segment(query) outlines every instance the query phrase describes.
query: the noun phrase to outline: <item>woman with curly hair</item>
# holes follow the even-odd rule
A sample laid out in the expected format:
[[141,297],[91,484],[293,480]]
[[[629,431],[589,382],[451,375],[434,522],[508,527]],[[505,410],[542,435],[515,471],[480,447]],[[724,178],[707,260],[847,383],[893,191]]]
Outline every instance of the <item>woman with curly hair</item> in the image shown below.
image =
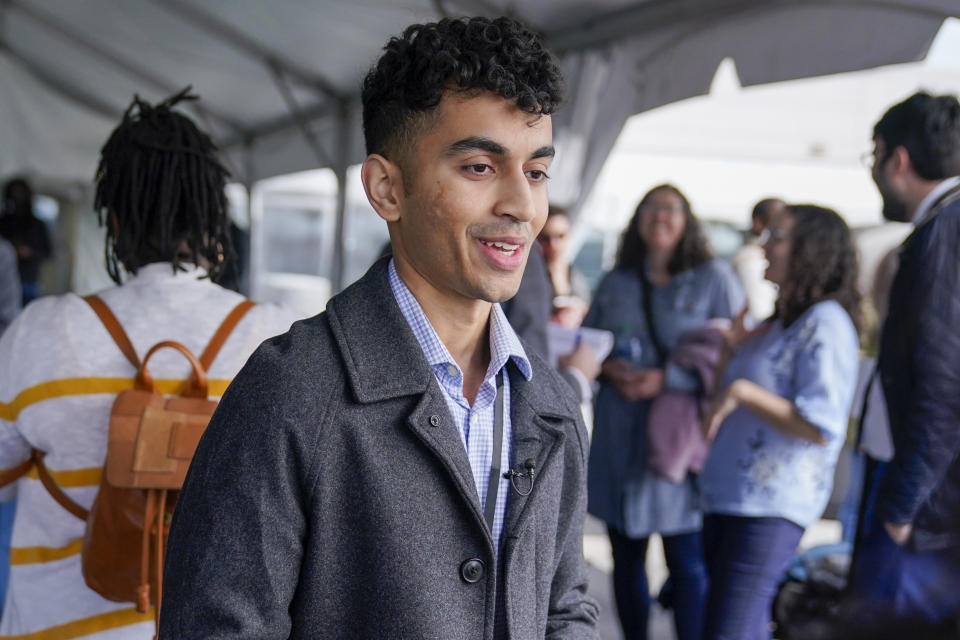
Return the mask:
[[720,378],[719,392],[703,425],[708,439],[713,439],[711,453],[701,477],[704,514],[704,549],[710,582],[703,639],[769,640],[770,609],[778,581],[794,553],[804,529],[821,516],[830,494],[834,468],[844,439],[857,376],[859,295],[856,290],[857,260],[849,229],[835,211],[812,205],[791,205],[773,216],[765,233],[764,249],[769,264],[765,276],[780,288],[774,315],[750,333],[743,330],[741,316],[727,336],[732,352]]
[[614,560],[613,581],[618,616],[626,639],[646,638],[650,596],[644,563],[650,534],[661,533],[670,579],[678,640],[700,640],[707,571],[703,563],[699,501],[695,478],[689,475],[677,484],[653,472],[648,463],[647,422],[651,401],[664,391],[694,391],[700,387],[699,377],[666,361],[684,333],[702,327],[710,318],[731,318],[744,305],[744,295],[727,263],[713,259],[687,198],[673,185],[660,185],[645,194],[624,232],[615,268],[600,282],[583,325],[613,331],[617,339],[612,356],[604,363],[595,405],[594,429],[588,468],[588,511],[607,524]]

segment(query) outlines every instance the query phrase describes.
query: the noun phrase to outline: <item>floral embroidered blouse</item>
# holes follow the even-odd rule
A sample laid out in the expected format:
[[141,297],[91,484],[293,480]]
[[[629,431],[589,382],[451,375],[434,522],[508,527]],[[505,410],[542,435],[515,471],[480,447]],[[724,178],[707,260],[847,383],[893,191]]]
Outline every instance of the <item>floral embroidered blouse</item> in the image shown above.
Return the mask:
[[738,378],[745,378],[793,402],[800,414],[822,432],[828,442],[820,445],[787,435],[770,426],[748,409],[740,407],[724,420],[712,446],[710,456],[701,477],[703,512],[752,517],[782,517],[806,528],[821,516],[831,493],[835,465],[844,440],[857,378],[858,338],[854,325],[845,310],[835,301],[825,301],[812,306],[787,329],[778,321],[774,321],[767,332],[755,336],[743,344],[727,365],[722,384],[727,385]]

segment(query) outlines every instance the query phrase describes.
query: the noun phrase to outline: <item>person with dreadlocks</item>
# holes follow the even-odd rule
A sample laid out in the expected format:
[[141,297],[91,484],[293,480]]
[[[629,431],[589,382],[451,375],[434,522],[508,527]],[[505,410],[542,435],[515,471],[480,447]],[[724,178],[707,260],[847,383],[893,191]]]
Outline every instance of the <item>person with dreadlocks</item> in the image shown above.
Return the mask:
[[[95,207],[106,230],[106,266],[116,285],[97,294],[123,326],[139,358],[160,340],[177,340],[199,355],[225,317],[244,297],[213,283],[231,255],[224,187],[227,176],[210,137],[173,106],[196,97],[183,92],[154,106],[136,97],[103,147],[96,177]],[[95,497],[105,456],[109,414],[118,386],[133,378],[134,370],[86,301],[75,294],[38,299],[20,315],[0,338],[0,473],[18,466],[36,449],[46,453],[44,463],[61,489],[83,508],[89,508]],[[17,509],[13,524],[10,576],[6,604],[0,624],[0,638],[23,637],[150,639],[155,632],[152,612],[139,615],[131,603],[109,602],[87,587],[81,574],[81,546],[85,523],[53,501],[34,470],[0,491],[0,501],[16,495]],[[294,319],[288,312],[271,305],[256,305],[242,318],[207,372],[212,395],[220,394],[256,346],[269,336],[285,331]],[[150,360],[150,374],[168,384],[187,378],[191,370],[185,359],[171,352],[162,352]]]

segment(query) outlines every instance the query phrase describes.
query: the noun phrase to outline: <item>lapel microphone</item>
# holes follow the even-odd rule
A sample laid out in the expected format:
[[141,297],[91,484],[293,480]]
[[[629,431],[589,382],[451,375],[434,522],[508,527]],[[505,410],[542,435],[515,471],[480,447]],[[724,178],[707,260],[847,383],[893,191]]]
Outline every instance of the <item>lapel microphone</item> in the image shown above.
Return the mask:
[[[527,496],[532,492],[534,481],[536,461],[532,458],[527,458],[523,464],[525,471],[518,471],[514,468],[502,474],[504,478],[509,479],[514,490],[521,496]],[[523,482],[519,483],[526,486],[524,491],[518,484],[518,479],[528,479],[529,483]]]

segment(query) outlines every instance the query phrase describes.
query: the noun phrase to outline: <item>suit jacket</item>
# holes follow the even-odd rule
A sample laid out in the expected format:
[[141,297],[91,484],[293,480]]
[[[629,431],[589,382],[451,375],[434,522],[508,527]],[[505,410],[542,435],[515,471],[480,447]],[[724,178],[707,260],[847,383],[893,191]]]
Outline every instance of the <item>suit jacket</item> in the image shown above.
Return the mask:
[[[325,313],[295,324],[288,333],[265,342],[229,387],[197,451],[178,503],[169,539],[160,632],[163,638],[486,639],[493,638],[497,588],[502,589],[510,639],[595,638],[596,605],[586,594],[586,574],[582,553],[587,437],[578,412],[549,365],[532,353],[533,377],[528,383],[511,364],[512,464],[535,458],[536,477],[529,497],[510,491],[498,567],[460,435],[450,416],[442,392],[388,286],[386,260],[381,260],[359,281],[331,300]],[[479,576],[466,568],[471,559],[483,563]]]
[[531,346],[538,355],[544,358],[550,358],[547,327],[550,321],[552,302],[552,287],[546,263],[536,242],[531,248],[527,263],[517,293],[501,305],[505,314],[518,336]]
[[891,288],[888,316],[884,327],[878,366],[886,400],[895,451],[879,487],[876,512],[883,521],[914,524],[913,545],[919,549],[960,549],[960,258],[960,187],[947,192],[928,217],[905,241],[900,253],[900,266]]

